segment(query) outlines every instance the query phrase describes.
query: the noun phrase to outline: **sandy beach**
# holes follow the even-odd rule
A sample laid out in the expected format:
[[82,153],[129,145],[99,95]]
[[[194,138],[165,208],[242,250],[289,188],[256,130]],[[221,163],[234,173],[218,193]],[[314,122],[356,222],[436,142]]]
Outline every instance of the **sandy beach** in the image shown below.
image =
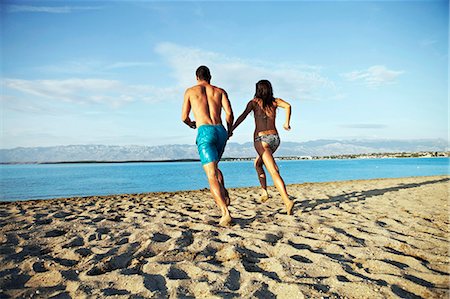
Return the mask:
[[449,298],[449,212],[448,208],[449,176],[434,176],[393,179],[385,179],[287,185],[288,191],[295,199],[294,216],[287,216],[280,197],[274,189],[269,189],[273,196],[265,203],[259,202],[259,188],[230,189],[233,224],[227,228],[218,227],[219,213],[208,190],[106,196],[19,202],[0,203],[0,298],[287,298]]

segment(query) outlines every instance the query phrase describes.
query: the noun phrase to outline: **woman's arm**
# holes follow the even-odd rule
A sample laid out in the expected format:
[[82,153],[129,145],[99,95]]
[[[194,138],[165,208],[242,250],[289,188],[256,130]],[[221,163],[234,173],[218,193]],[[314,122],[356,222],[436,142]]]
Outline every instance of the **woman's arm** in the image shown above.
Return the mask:
[[238,118],[234,124],[232,128],[232,132],[233,131],[244,121],[247,116],[253,109],[253,100],[250,100],[247,105],[245,110],[244,111]]
[[286,110],[286,120],[283,126],[283,127],[285,130],[289,130],[291,129],[290,125],[291,109],[291,105],[287,102],[281,99],[277,98],[276,100],[277,106],[282,108]]

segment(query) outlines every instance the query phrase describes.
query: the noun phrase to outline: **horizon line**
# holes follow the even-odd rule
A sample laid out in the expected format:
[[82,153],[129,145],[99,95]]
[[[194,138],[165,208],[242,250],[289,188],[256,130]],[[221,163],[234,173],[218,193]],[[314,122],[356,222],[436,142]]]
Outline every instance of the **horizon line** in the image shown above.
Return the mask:
[[[347,160],[363,158],[363,159],[390,158],[449,158],[450,152],[448,149],[443,151],[418,151],[410,152],[406,151],[400,152],[377,152],[367,153],[349,154],[317,155],[301,155],[294,156],[293,155],[277,156],[273,157],[277,160]],[[110,164],[143,163],[165,163],[188,162],[200,162],[200,159],[187,158],[185,159],[169,159],[147,160],[85,160],[63,161],[40,161],[18,162],[0,162],[0,165],[4,165],[37,164],[41,165],[54,164],[105,164],[112,163]],[[219,162],[254,161],[255,157],[224,157]]]
[[[0,147],[0,150],[9,150],[23,148],[44,148],[59,147],[82,146],[100,146],[123,147],[131,146],[142,147],[175,146],[173,145],[182,146],[195,146],[195,142],[187,144],[188,143],[173,143],[157,145],[126,144],[125,145],[111,144],[91,143],[69,144],[50,145],[24,146]],[[357,141],[395,141],[399,142],[422,141],[441,141],[445,142],[450,145],[448,138],[438,137],[440,138],[421,138],[411,139],[389,138],[359,138],[337,139],[326,138],[306,140],[304,141],[296,141],[286,140],[282,143],[303,143],[321,141],[338,141],[342,142]],[[243,145],[249,143],[254,143],[250,141],[242,143],[229,141],[227,144],[234,144]]]

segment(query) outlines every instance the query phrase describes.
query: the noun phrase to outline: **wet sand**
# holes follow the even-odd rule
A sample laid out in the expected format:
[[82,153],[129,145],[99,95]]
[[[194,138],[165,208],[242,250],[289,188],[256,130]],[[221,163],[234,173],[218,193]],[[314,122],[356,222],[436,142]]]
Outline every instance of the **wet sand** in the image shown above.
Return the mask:
[[0,203],[0,298],[32,297],[41,298],[179,298],[340,298],[449,298],[449,176],[435,176],[394,179],[385,179],[288,185],[288,192],[295,197],[294,216],[287,216],[281,198],[273,188],[268,191],[273,196],[265,203],[260,202],[258,188],[230,189],[231,204],[230,211],[234,219],[232,227],[217,227],[220,214],[207,190],[166,193],[133,194],[5,203]]

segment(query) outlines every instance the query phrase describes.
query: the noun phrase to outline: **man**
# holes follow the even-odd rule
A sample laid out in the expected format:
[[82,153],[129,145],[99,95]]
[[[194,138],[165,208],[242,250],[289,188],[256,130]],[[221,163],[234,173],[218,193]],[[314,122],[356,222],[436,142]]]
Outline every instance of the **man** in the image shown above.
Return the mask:
[[[226,91],[210,84],[211,77],[210,70],[205,66],[200,66],[196,71],[197,85],[187,89],[184,96],[184,101],[182,109],[182,121],[192,128],[198,128],[196,142],[201,162],[207,176],[213,198],[220,209],[222,214],[219,225],[224,226],[230,225],[232,219],[228,209],[230,202],[227,190],[225,189],[223,176],[218,167],[218,164],[222,155],[233,124],[233,113]],[[222,109],[225,110],[228,133],[222,124],[221,114]],[[189,116],[191,108],[196,121],[192,121]]]

